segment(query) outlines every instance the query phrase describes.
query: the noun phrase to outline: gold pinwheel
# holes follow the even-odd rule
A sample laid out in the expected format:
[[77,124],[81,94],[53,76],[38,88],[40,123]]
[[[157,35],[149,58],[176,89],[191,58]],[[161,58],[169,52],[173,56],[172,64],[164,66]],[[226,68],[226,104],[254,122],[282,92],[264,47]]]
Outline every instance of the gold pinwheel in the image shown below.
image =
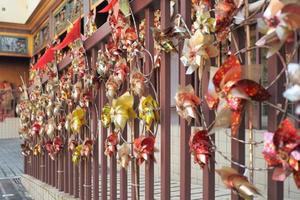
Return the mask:
[[127,92],[123,94],[123,95],[116,99],[113,99],[112,104],[112,106],[110,112],[111,116],[111,120],[114,124],[116,129],[121,130],[123,130],[128,120],[136,118],[136,114],[133,108],[134,101],[134,97],[128,92]]
[[79,133],[81,128],[85,123],[86,110],[78,106],[72,113],[72,117],[70,127],[73,133]]
[[147,97],[141,97],[139,107],[138,106],[139,112],[139,117],[143,120],[145,124],[147,129],[149,130],[154,122],[158,122],[159,120],[159,107],[158,103],[154,100],[152,96],[148,95]]

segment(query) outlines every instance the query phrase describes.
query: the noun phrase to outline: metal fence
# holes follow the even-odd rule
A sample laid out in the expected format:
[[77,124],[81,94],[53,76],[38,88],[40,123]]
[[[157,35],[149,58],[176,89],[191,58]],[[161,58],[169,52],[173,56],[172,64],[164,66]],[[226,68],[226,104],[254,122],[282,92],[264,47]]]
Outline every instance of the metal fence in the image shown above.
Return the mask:
[[[92,158],[81,161],[77,166],[71,162],[71,153],[65,148],[58,156],[58,160],[51,160],[48,155],[29,156],[24,159],[25,173],[30,175],[64,192],[84,200],[97,199],[101,193],[101,199],[117,199],[117,193],[121,194],[119,199],[128,199],[129,192],[132,200],[137,198],[141,192],[136,189],[139,182],[132,173],[124,169],[120,169],[120,182],[117,181],[117,163],[115,155],[109,158],[104,154],[105,148],[104,142],[108,134],[106,129],[100,125],[95,112],[92,112],[88,123],[92,129],[81,132],[82,136],[90,137],[92,133],[97,131],[99,138],[95,141]],[[171,134],[170,130],[171,124],[171,86],[170,75],[171,65],[169,53],[163,53],[161,59],[161,66],[152,81],[158,92],[161,116],[160,123],[160,138],[161,148],[159,152],[161,158],[160,163],[147,162],[145,168],[145,199],[154,199],[154,165],[160,165],[160,198],[164,200],[171,199],[170,184],[171,179],[170,172]],[[154,23],[154,11],[159,8],[161,12],[161,28],[166,30],[171,22],[169,0],[147,0],[137,1],[130,3],[138,21],[144,18],[146,22],[145,33],[146,47],[150,52],[154,51],[154,40],[150,29]],[[184,119],[180,119],[180,172],[180,199],[191,199],[191,157],[189,147],[189,140],[191,128]],[[106,22],[90,37],[84,43],[92,68],[96,65],[98,49],[103,48],[110,33],[110,26]],[[212,200],[215,196],[215,188],[214,155],[211,155],[210,170],[206,165],[203,170],[203,199]],[[268,172],[268,199],[283,199],[283,183],[272,181],[272,170]],[[282,97],[284,78],[280,78],[269,90],[272,95],[270,102],[275,105],[280,104],[284,105],[285,101]],[[232,152],[231,157],[233,161],[245,164],[245,144],[233,139],[231,143]],[[282,68],[279,59],[276,55],[267,60],[269,82],[273,81]],[[178,3],[178,11],[189,26],[191,26],[191,1],[181,0]],[[180,66],[179,79],[181,85],[193,84],[196,91],[200,90],[197,77],[185,75],[185,66]],[[275,109],[268,107],[268,130],[272,131],[276,130],[280,116]],[[102,84],[96,90],[96,104],[100,111],[107,101],[104,85]],[[253,108],[254,116],[254,123],[259,129],[261,125],[261,105],[257,105]],[[245,32],[242,28],[237,35],[239,48],[243,48],[245,44]],[[59,71],[64,71],[71,63],[71,58],[67,56],[58,66]],[[241,140],[245,140],[245,132],[246,124],[244,119],[236,138]],[[209,124],[214,120],[214,114],[205,105],[204,112]],[[261,63],[264,58],[264,53],[255,48],[256,63]],[[204,83],[202,92],[205,93],[208,87],[209,72],[205,70]],[[151,68],[150,58],[148,58],[144,73],[150,72]],[[137,124],[134,128],[134,137],[139,136],[139,127]],[[243,173],[243,169],[233,164],[232,167]],[[231,199],[241,199],[236,194],[232,193]],[[286,47],[282,53],[285,55],[285,50],[289,51],[290,47]],[[139,166],[135,165],[135,170],[139,172]],[[126,130],[122,137],[127,138]],[[131,183],[128,182],[131,174]],[[245,61],[243,54],[241,58]],[[260,37],[257,32],[256,37]]]

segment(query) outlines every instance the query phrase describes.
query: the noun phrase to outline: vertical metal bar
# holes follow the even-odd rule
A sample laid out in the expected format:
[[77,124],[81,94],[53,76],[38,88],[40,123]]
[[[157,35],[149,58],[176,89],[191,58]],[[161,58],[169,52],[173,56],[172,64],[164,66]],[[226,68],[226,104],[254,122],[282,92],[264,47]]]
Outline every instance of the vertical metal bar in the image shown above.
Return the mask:
[[64,176],[64,191],[65,193],[69,193],[70,192],[69,183],[69,171],[70,169],[68,167],[69,154],[68,149],[68,136],[67,131],[63,132],[65,133],[65,140],[64,142],[65,146],[63,150],[64,157],[63,160],[64,170],[63,168],[64,174],[63,172]]
[[[160,83],[161,87],[160,90],[161,120],[161,164],[161,199],[167,200],[170,199],[170,140],[170,97],[170,72],[171,74],[170,67],[170,53],[162,53],[161,61],[160,76]],[[160,0],[161,18],[161,29],[164,30],[170,25],[170,0]]]
[[114,154],[112,157],[111,155],[110,162],[110,199],[117,199],[117,174],[116,167],[117,169],[116,157]]
[[57,157],[54,161],[55,165],[55,172],[54,170],[55,178],[55,183],[54,187],[58,189],[58,159]]
[[64,174],[65,172],[63,168],[64,166],[64,157],[65,155],[63,154],[63,150],[62,152],[59,152],[58,157],[58,168],[57,172],[58,178],[57,183],[58,181],[58,189],[59,191],[63,191],[64,189]]
[[[245,164],[245,144],[242,143],[237,141],[238,140],[231,139],[231,158],[232,160],[241,164]],[[237,46],[232,45],[233,52],[237,51],[238,49],[236,48],[243,48],[245,45],[245,34],[243,29],[238,29],[240,30],[237,30],[238,35],[233,33],[233,37],[235,37],[236,38]],[[240,140],[245,140],[245,119],[244,116],[240,124],[239,130],[235,137],[239,139]],[[232,163],[232,168],[235,168],[238,172],[242,174],[244,173],[244,169]],[[231,195],[231,199],[234,200],[241,200],[243,199],[236,194],[237,193],[232,192]],[[241,56],[242,59],[244,59],[244,56]]]
[[51,170],[51,166],[50,162],[49,157],[46,153],[45,155],[46,156],[47,170],[47,184],[49,184],[50,186],[51,182],[51,173],[50,175]]
[[[96,137],[94,143],[92,163],[93,173],[92,181],[93,189],[93,200],[99,200],[99,136],[98,123],[97,114],[95,108],[94,108],[92,113],[93,133]],[[99,92],[98,87],[95,91],[95,100],[97,109],[99,110],[100,106],[99,101]]]
[[[180,199],[190,199],[191,195],[191,160],[188,143],[191,131],[191,127],[187,124],[186,120],[182,118],[180,118]],[[180,0],[180,13],[185,21],[188,27],[192,26],[191,25],[191,1]],[[192,76],[186,76],[186,71],[185,73],[186,68],[182,65],[181,61],[179,59],[180,67],[179,71],[180,73],[179,80],[181,86],[185,86],[191,83],[192,82],[191,77]]]
[[[100,151],[101,167],[101,199],[103,200],[107,200],[107,158],[105,154],[104,155],[105,149],[105,141],[107,137],[107,129],[101,125],[101,129],[100,133],[101,137]],[[100,99],[100,110],[104,106],[106,102],[105,93],[105,88],[104,84],[101,84],[100,91],[100,95],[99,93]]]
[[29,162],[28,160],[29,166],[29,175],[32,176],[32,155],[29,156]]
[[[79,163],[79,198],[82,200],[84,199],[84,187],[85,171],[85,160],[81,159]],[[82,136],[80,137],[83,141],[84,140],[86,133],[86,127],[85,127],[83,128],[82,129],[80,134]]]
[[28,161],[28,156],[24,156],[23,161],[24,164],[23,165],[24,169],[23,167],[24,173],[24,174],[28,174],[28,166],[27,159]]
[[[273,170],[269,170],[268,173],[268,199],[277,200],[282,200],[284,196],[283,183],[284,182],[274,181],[272,179]],[[284,100],[282,95],[284,88],[284,80],[283,75],[276,83],[272,85],[269,89],[270,94],[272,94],[269,100],[269,101],[275,105],[282,104],[283,104]],[[274,79],[281,70],[283,67],[279,60],[279,58],[275,55],[273,55],[273,56],[269,58],[267,62],[268,68],[268,82],[270,82],[274,80]],[[281,114],[278,114],[277,110],[273,109],[269,107],[268,110],[268,130],[272,132],[274,132],[277,128],[280,120]],[[282,55],[284,55],[284,52],[281,52]]]
[[[249,141],[250,143],[254,141],[253,125],[254,113],[254,107],[251,103],[249,104],[248,104],[246,109],[247,123],[246,127],[249,129],[248,132]],[[253,167],[254,163],[254,146],[253,144],[249,144],[249,150],[248,148],[249,154],[249,168],[250,166],[249,175],[249,180],[252,184],[253,183],[254,175]],[[251,46],[251,40],[250,29],[250,25],[248,24],[246,24],[244,29],[246,34],[245,47],[248,48]],[[251,55],[252,53],[251,51],[247,51],[245,54],[245,61],[247,66],[250,66],[252,65]],[[245,10],[244,13],[246,18],[250,17],[249,16],[249,1],[247,0],[245,0],[245,4],[244,6]],[[248,73],[252,74],[251,73],[251,71],[250,67],[247,68]]]
[[74,169],[73,174],[74,177],[73,182],[73,186],[74,194],[75,198],[78,198],[79,196],[79,164],[73,164]]
[[35,166],[35,162],[36,164],[35,160],[35,156],[33,156],[32,161],[32,167],[33,165],[32,170],[33,177],[36,177],[35,171],[36,173]]
[[[206,200],[214,200],[215,198],[215,153],[211,151],[211,156],[209,160],[209,165],[205,165],[204,169],[203,170],[203,199]],[[203,82],[202,95],[200,96],[204,97],[205,93],[206,95],[208,91],[208,85],[210,77],[210,68],[206,68],[203,73],[203,77],[202,84]],[[207,124],[209,125],[213,122],[214,118],[214,112],[209,109],[207,104],[204,104],[203,109],[204,114],[206,121]],[[215,142],[215,135],[210,135],[212,141]],[[217,62],[214,60],[212,60],[212,65],[213,65]]]
[[[154,42],[152,33],[151,29],[154,25],[154,13],[153,9],[150,7],[145,10],[145,36],[146,48],[153,56],[154,50]],[[154,198],[154,162],[150,160],[151,161],[146,162],[145,167],[145,199],[150,200]],[[144,71],[145,75],[150,73],[153,66],[152,65],[151,60],[149,56],[147,56],[146,59],[145,67]],[[154,84],[154,79],[153,81],[154,76],[150,81]],[[152,96],[153,94],[154,93],[150,90],[148,90]]]
[[[89,157],[85,159],[85,170],[84,191],[84,199],[86,200],[90,200],[91,198],[91,183],[92,179],[91,174],[92,167],[91,160],[92,162],[92,157]],[[86,131],[85,137],[86,135],[86,137],[91,139],[92,138],[92,134],[96,134],[94,131],[93,120],[96,118],[93,118],[93,112],[91,112],[90,118],[87,119],[90,128],[90,132],[87,128]],[[95,68],[96,62],[97,51],[94,47],[91,51],[91,54],[88,54],[88,60],[90,61],[89,65],[91,68],[91,69]],[[94,111],[94,107],[92,104],[90,107],[90,111]]]
[[41,181],[45,182],[45,175],[46,171],[45,168],[46,170],[45,165],[45,154],[44,154],[42,155],[41,156],[41,161],[40,165],[41,173]]
[[37,172],[36,167],[37,163],[36,165],[37,161],[36,157],[38,156],[34,156],[34,172],[33,170],[34,174],[34,177],[37,178]]
[[36,156],[36,174],[37,172],[36,178],[40,180],[40,172],[39,174],[40,170],[40,167],[39,162],[40,158],[40,154]]
[[[68,161],[67,159],[68,165],[68,178],[69,192],[71,195],[75,195],[74,178],[75,180],[74,173],[75,175],[74,168],[75,168],[73,163],[72,160],[72,152],[70,151],[68,151]],[[67,109],[69,113],[70,111],[71,113],[71,108],[69,105]],[[69,132],[66,134],[70,135],[70,132]]]
[[[122,167],[121,166],[120,173],[120,199],[123,200],[127,200],[127,169],[125,169]],[[122,135],[125,141],[126,139],[127,141],[127,130],[124,130],[122,134],[124,135]]]
[[[137,160],[132,160],[131,163],[131,198],[132,200],[136,200],[139,195],[140,195],[140,186],[139,188],[140,179],[139,181],[140,175],[140,168],[136,161]],[[138,138],[139,136],[139,120],[137,119],[135,119],[134,124],[134,132],[133,134],[134,138]],[[145,182],[147,182],[147,175],[145,175]]]
[[[257,129],[261,129],[262,125],[262,112],[260,111],[262,111],[261,107],[262,109],[262,105],[260,102],[256,107],[255,105],[255,110],[256,116],[257,116],[255,121],[256,121],[254,125],[256,128]],[[260,57],[261,53],[262,53],[260,48],[257,48],[255,52],[255,61],[257,65],[261,64],[261,55]],[[258,30],[256,29],[255,33],[256,35],[255,34],[256,41],[260,38],[260,34]],[[263,73],[261,68],[260,74],[261,73]],[[262,79],[262,78],[261,76],[260,83]]]
[[54,164],[53,160],[48,156],[49,157],[50,169],[50,185],[53,186],[54,186],[54,176],[53,172]]
[[[64,148],[60,151],[62,152],[59,152],[57,156],[58,158],[58,167],[57,172],[58,178],[57,183],[58,181],[57,185],[58,184],[57,186],[59,191],[63,191],[64,189],[64,173],[65,173],[63,168],[64,166],[64,157],[65,155],[63,150]],[[65,135],[65,133],[66,132],[62,131],[62,134]]]
[[35,158],[34,160],[35,156],[32,156],[31,162],[32,164],[31,173],[33,177],[35,177],[35,173],[33,172],[35,172],[34,167],[35,169]]

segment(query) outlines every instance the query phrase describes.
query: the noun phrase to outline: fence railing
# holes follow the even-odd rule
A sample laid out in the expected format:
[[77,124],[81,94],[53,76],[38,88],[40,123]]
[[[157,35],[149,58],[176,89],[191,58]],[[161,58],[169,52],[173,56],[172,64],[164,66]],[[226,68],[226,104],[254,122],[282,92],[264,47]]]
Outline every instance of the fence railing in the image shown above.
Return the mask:
[[[149,160],[145,165],[145,190],[140,192],[137,188],[141,184],[139,179],[141,175],[139,167],[135,162],[130,170],[120,169],[118,182],[117,160],[115,156],[109,157],[105,156],[105,141],[108,135],[108,130],[98,123],[97,113],[93,110],[88,121],[89,129],[85,128],[80,134],[82,138],[91,137],[94,132],[99,136],[95,140],[92,157],[81,161],[78,165],[74,164],[71,159],[72,155],[67,149],[66,145],[62,152],[58,154],[58,159],[53,160],[46,154],[35,156],[31,155],[24,158],[25,173],[30,175],[56,188],[77,198],[88,200],[92,199],[97,200],[101,196],[101,200],[114,199],[137,199],[144,192],[145,199],[154,200],[154,165],[160,165],[160,199],[166,200],[171,199],[171,139],[172,135],[171,130],[171,85],[170,77],[171,71],[171,58],[169,53],[162,53],[160,67],[151,81],[158,92],[160,107],[160,140],[161,148],[159,149],[160,159],[159,164]],[[140,20],[145,19],[145,46],[152,54],[154,50],[154,41],[151,30],[154,23],[154,13],[156,9],[160,9],[161,15],[161,29],[164,30],[168,28],[171,22],[170,15],[170,0],[135,0],[130,3],[138,25]],[[189,146],[189,140],[191,132],[191,127],[184,119],[180,119],[180,155],[180,199],[191,199],[191,156]],[[90,37],[84,41],[84,46],[87,51],[87,56],[92,68],[95,68],[98,50],[103,49],[111,30],[109,24],[105,23]],[[212,200],[215,196],[215,170],[214,153],[210,159],[210,166],[205,166],[203,170],[203,199]],[[187,76],[185,67],[178,60],[179,70],[179,81],[182,86],[192,84],[198,93],[206,93],[208,87],[209,71],[205,69],[201,87],[198,83],[199,79],[195,76]],[[283,184],[272,180],[272,169],[268,174],[268,199],[283,199]],[[233,161],[245,164],[245,144],[232,139],[231,144],[231,157]],[[191,26],[191,1],[179,0],[176,8],[189,27]],[[280,103],[284,104],[284,100],[281,96],[283,89],[283,80],[280,79],[277,83],[273,84],[269,91],[272,95],[271,102],[276,105]],[[276,76],[282,67],[276,55],[268,59],[268,77],[270,83]],[[95,104],[100,111],[108,101],[105,95],[105,86],[102,82],[99,88],[94,88]],[[277,127],[279,119],[275,109],[268,109],[268,129],[274,131]],[[66,56],[58,66],[60,73],[69,67],[71,63],[71,58]],[[242,48],[245,44],[244,30],[241,29],[237,37],[238,48]],[[204,113],[209,124],[214,120],[214,114],[204,105]],[[245,124],[244,119],[236,138],[241,140],[245,140]],[[261,124],[260,120],[261,112],[260,106],[258,106],[253,118],[256,124]],[[257,64],[261,63],[264,55],[259,48],[255,50]],[[146,56],[146,64],[143,73],[148,74],[151,70],[151,63],[150,58]],[[136,122],[134,129],[134,138],[139,136],[139,126]],[[131,137],[127,131],[123,131],[123,138]],[[241,199],[236,194],[232,192],[231,199]],[[232,164],[239,172],[244,173],[242,168]],[[65,142],[67,142],[69,134],[65,131]],[[43,78],[43,83],[47,82],[47,78]]]

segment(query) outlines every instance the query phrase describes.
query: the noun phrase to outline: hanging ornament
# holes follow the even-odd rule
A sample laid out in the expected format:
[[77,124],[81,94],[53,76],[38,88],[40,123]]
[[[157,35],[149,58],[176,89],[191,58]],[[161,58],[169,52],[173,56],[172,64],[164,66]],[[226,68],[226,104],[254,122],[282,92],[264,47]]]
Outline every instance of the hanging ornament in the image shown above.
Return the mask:
[[78,106],[72,113],[72,118],[70,122],[70,127],[73,133],[79,133],[81,129],[81,127],[85,124],[86,110]]
[[194,157],[194,162],[200,165],[201,168],[208,164],[209,159],[211,156],[211,152],[212,150],[208,135],[206,130],[197,130],[199,131],[195,131],[191,136],[189,142],[190,150],[192,154]]
[[225,186],[229,189],[231,189],[236,193],[243,198],[247,200],[254,199],[252,198],[256,195],[261,195],[257,188],[252,184],[248,181],[247,177],[244,176],[238,173],[235,169],[228,167],[222,167],[221,169],[217,169],[216,171],[220,176]]
[[130,92],[127,92],[123,94],[123,95],[116,99],[113,99],[110,113],[111,115],[111,119],[114,124],[116,129],[121,130],[123,130],[124,129],[127,122],[129,120],[136,118],[136,114],[134,110],[133,109],[134,100],[133,96],[128,93]]
[[299,175],[300,153],[300,136],[297,129],[294,126],[288,119],[284,119],[280,124],[278,128],[274,133],[268,132],[264,133],[264,143],[263,154],[268,166],[275,168],[273,172],[272,179],[278,181],[284,181],[292,172],[294,175],[294,180],[298,188],[300,188]]
[[158,151],[157,150],[154,145],[155,145],[155,138],[152,136],[140,136],[140,137],[135,139],[134,142],[134,150],[135,156],[137,160],[138,165],[141,165],[144,161],[148,161],[151,160],[155,161],[154,152]]
[[93,144],[94,144],[93,140],[92,140],[88,138],[86,138],[82,145],[81,156],[88,157],[92,156],[93,148]]
[[267,90],[260,85],[254,81],[247,79],[241,79],[242,69],[241,71],[241,66],[236,56],[231,55],[214,74],[212,73],[211,79],[208,86],[208,92],[205,96],[207,103],[209,108],[217,111],[215,127],[226,127],[231,126],[232,135],[236,135],[242,118],[242,114],[246,101],[249,100],[261,102],[267,100],[270,96]]
[[139,117],[144,121],[147,130],[150,130],[151,126],[152,126],[153,122],[158,123],[159,119],[159,106],[157,102],[152,98],[153,97],[149,95],[146,97],[141,97],[139,107],[138,106],[139,112]]
[[113,132],[110,136],[109,135],[105,141],[105,155],[110,157],[116,153],[117,151],[117,145],[119,142],[119,141],[117,133]]
[[82,145],[78,145],[74,150],[72,154],[72,161],[74,164],[78,164],[80,160],[81,157]]
[[127,169],[128,166],[131,159],[130,154],[130,150],[129,146],[125,143],[123,143],[118,150],[117,156],[118,160],[118,162],[121,166],[123,168]]
[[180,87],[178,92],[177,92],[175,96],[176,106],[177,113],[184,119],[185,119],[190,123],[192,118],[197,119],[197,112],[196,108],[199,104],[200,106],[200,101],[199,97],[196,96],[193,87],[190,85],[189,85],[185,87]]

